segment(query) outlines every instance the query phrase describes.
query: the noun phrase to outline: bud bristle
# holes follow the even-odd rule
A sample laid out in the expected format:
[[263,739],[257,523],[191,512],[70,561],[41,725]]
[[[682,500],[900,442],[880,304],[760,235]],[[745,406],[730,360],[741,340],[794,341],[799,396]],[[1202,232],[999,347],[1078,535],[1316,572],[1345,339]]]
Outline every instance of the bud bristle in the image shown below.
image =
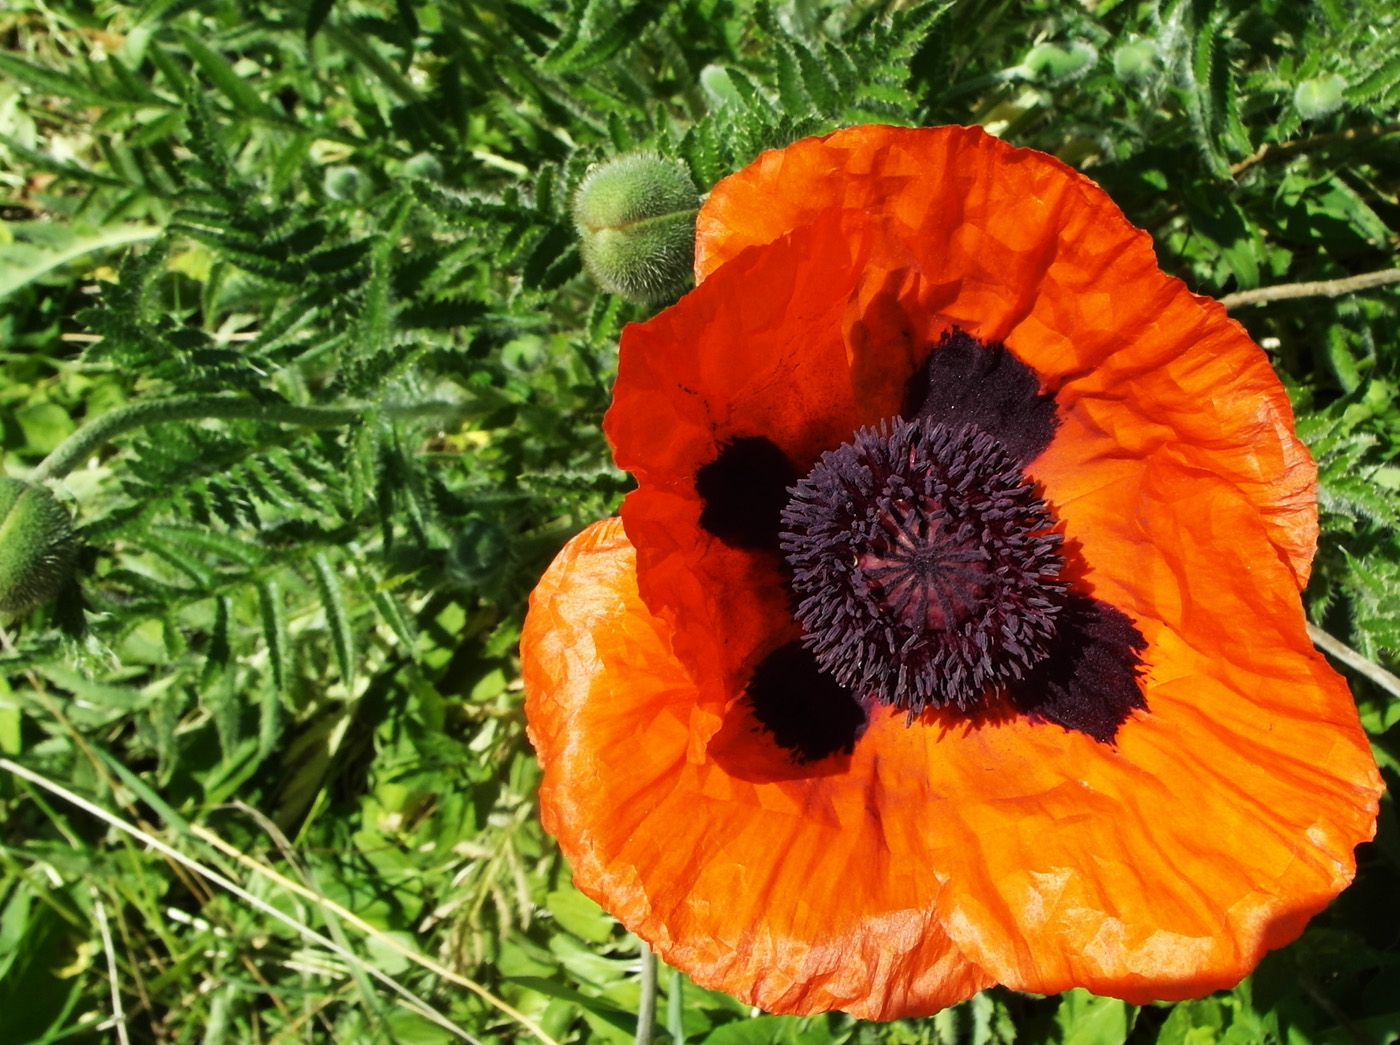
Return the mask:
[[682,163],[646,152],[626,155],[596,166],[585,178],[574,197],[573,218],[580,237],[583,262],[592,278],[606,290],[638,303],[652,304],[674,300],[692,284],[695,222],[701,198]]
[[72,567],[75,550],[69,513],[45,487],[3,476],[0,480],[0,613],[19,615],[53,597],[67,580]]

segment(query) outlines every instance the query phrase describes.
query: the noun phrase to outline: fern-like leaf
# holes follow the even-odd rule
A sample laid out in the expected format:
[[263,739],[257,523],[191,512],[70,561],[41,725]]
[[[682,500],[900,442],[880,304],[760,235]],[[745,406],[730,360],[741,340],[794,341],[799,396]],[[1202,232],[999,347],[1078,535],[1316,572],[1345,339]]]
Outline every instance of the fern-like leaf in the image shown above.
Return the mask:
[[317,552],[311,556],[311,563],[342,681],[347,691],[353,694],[357,671],[356,656],[356,647],[340,580],[325,553]]

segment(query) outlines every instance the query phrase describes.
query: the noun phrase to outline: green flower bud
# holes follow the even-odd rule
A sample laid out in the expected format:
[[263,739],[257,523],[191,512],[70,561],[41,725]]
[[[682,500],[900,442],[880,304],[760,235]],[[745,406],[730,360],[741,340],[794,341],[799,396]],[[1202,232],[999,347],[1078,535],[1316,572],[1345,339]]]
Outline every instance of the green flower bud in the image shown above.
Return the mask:
[[1022,68],[1031,79],[1050,84],[1057,84],[1072,80],[1087,72],[1098,60],[1098,51],[1088,43],[1077,41],[1067,47],[1048,43],[1036,46],[1028,53],[1022,63]]
[[414,155],[404,162],[401,169],[402,174],[407,177],[421,178],[432,181],[441,181],[444,176],[444,170],[440,161],[430,153],[423,152]]
[[356,199],[363,190],[365,184],[363,176],[359,170],[352,166],[334,166],[326,169],[324,176],[324,190],[331,199],[346,201]]
[[69,513],[46,488],[13,478],[0,477],[0,613],[22,614],[34,606],[51,599],[68,579],[75,551]]
[[695,226],[700,197],[683,164],[652,153],[634,153],[594,166],[578,189],[573,202],[573,218],[580,237],[583,262],[592,278],[604,289],[636,302],[651,304],[675,300],[692,284]]
[[1294,102],[1299,114],[1306,120],[1316,119],[1330,114],[1338,110],[1343,104],[1347,80],[1334,73],[1300,82],[1295,90]]
[[1129,82],[1144,79],[1153,71],[1156,63],[1156,53],[1150,41],[1138,39],[1124,44],[1115,51],[1113,57],[1114,71],[1120,81]]

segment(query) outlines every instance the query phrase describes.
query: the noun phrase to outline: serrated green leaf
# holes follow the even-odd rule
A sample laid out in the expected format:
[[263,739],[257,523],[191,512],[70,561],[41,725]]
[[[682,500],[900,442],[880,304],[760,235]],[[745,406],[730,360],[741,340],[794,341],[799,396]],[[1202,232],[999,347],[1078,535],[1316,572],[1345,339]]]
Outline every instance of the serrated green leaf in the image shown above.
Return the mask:
[[1348,86],[1344,93],[1347,98],[1355,102],[1366,101],[1383,95],[1400,84],[1400,54],[1396,54],[1373,69],[1359,80]]
[[1219,114],[1215,112],[1215,92],[1212,87],[1215,75],[1216,49],[1224,16],[1224,12],[1216,12],[1202,21],[1193,38],[1189,60],[1181,64],[1188,95],[1187,111],[1194,128],[1197,147],[1208,168],[1218,179],[1230,178],[1230,165],[1220,148],[1217,126]]
[[148,100],[116,97],[72,76],[48,67],[26,61],[10,53],[0,52],[0,74],[38,90],[43,93],[68,98],[83,104],[107,107],[123,107],[149,104]]
[[216,88],[236,110],[247,116],[281,122],[281,117],[266,104],[254,88],[234,71],[232,65],[220,54],[191,32],[178,28],[176,32],[188,53]]
[[842,98],[840,89],[822,61],[802,42],[794,40],[791,44],[799,69],[805,92],[819,113],[830,118],[836,117],[842,109]]
[[558,178],[558,168],[551,164],[547,164],[539,171],[532,185],[532,192],[534,208],[542,221],[552,222],[555,216],[555,188]]
[[521,276],[526,287],[542,288],[548,271],[563,254],[574,245],[575,237],[572,229],[561,223],[546,229],[527,257],[521,269]]
[[201,688],[212,688],[219,676],[229,670],[232,657],[232,648],[230,638],[230,625],[232,614],[232,600],[226,596],[220,596],[215,601],[215,617],[203,666],[201,670],[200,681]]
[[310,556],[318,591],[324,611],[342,681],[347,691],[353,693],[356,676],[356,650],[341,584],[337,574],[325,553],[318,552]]
[[36,669],[39,675],[70,693],[92,707],[110,711],[127,712],[141,710],[149,706],[155,695],[152,691],[104,683],[65,666],[56,664],[47,664]]
[[218,579],[217,572],[199,559],[198,555],[189,548],[181,546],[173,536],[167,534],[167,540],[151,542],[148,547],[151,552],[168,563],[186,576],[201,590],[207,591],[213,589]]
[[381,590],[375,586],[371,573],[362,566],[357,566],[357,571],[362,585],[370,596],[381,618],[389,627],[401,645],[403,652],[416,659],[415,649],[417,638],[413,623],[403,609],[398,599],[389,591]]
[[264,642],[268,651],[274,685],[277,692],[285,693],[290,685],[291,675],[291,656],[290,641],[281,593],[277,583],[270,579],[263,579],[257,584]]
[[813,110],[812,100],[807,95],[800,69],[795,54],[785,39],[775,47],[778,97],[784,111],[790,115],[803,116],[811,114]]
[[1356,519],[1363,518],[1391,528],[1400,526],[1400,509],[1395,502],[1394,496],[1388,492],[1379,490],[1368,480],[1359,476],[1343,475],[1329,475],[1319,479],[1318,500],[1322,509]]

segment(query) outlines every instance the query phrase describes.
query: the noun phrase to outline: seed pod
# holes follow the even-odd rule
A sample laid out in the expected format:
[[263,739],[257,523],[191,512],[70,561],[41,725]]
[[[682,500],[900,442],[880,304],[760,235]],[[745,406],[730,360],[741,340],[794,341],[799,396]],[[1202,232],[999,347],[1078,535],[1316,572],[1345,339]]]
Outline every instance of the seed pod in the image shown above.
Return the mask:
[[1067,46],[1048,43],[1041,44],[1031,49],[1022,62],[1022,66],[1029,78],[1050,85],[1057,85],[1067,83],[1090,71],[1098,59],[1098,52],[1092,45],[1082,41],[1076,41]]
[[401,174],[406,177],[420,178],[432,181],[441,181],[444,176],[444,169],[441,163],[433,154],[421,151],[402,163]]
[[69,513],[46,488],[13,478],[0,477],[0,613],[19,615],[53,597],[66,581],[71,570],[75,550]]
[[326,169],[323,180],[324,189],[328,197],[341,201],[353,200],[361,196],[366,186],[365,178],[358,169],[352,166],[334,166]]
[[1342,106],[1347,82],[1344,78],[1334,73],[1303,81],[1295,88],[1294,103],[1299,113],[1306,121],[1332,114]]
[[652,153],[636,153],[616,158],[594,168],[585,178],[574,197],[573,218],[580,237],[583,262],[592,278],[604,289],[635,302],[653,304],[677,299],[692,284],[695,225],[701,199],[683,164]]
[[1122,44],[1113,54],[1114,73],[1121,82],[1130,82],[1144,79],[1154,70],[1156,63],[1156,54],[1151,42],[1141,39]]

